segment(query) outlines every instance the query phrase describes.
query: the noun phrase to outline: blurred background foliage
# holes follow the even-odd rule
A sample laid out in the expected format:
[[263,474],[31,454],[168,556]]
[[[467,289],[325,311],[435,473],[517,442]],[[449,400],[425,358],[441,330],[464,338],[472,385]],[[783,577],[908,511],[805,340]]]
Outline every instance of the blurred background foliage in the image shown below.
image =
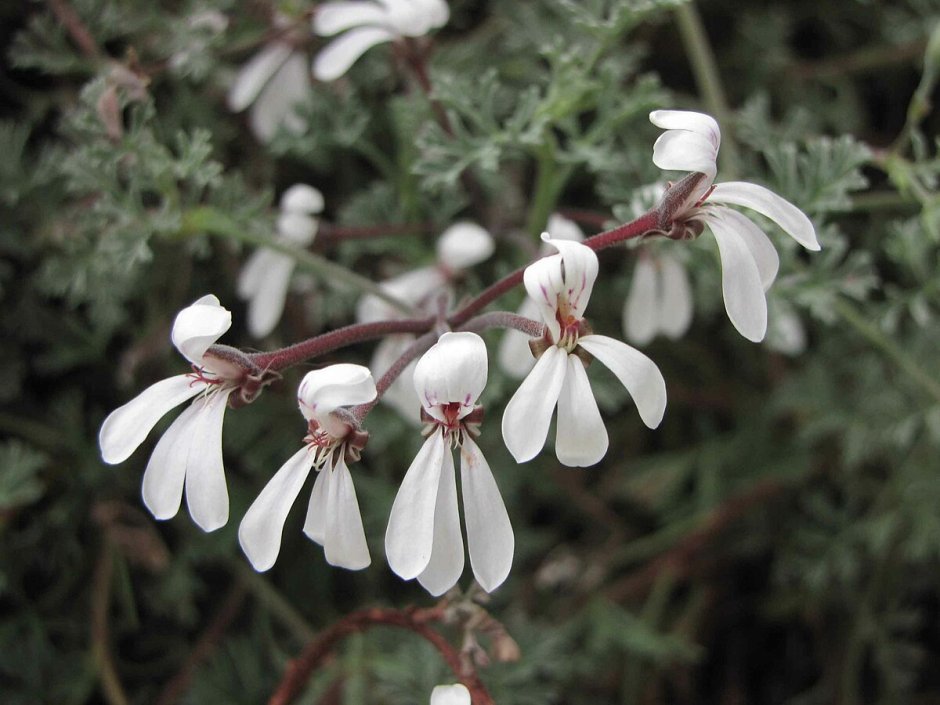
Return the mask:
[[[261,144],[224,102],[233,75],[269,35],[276,9],[307,28],[311,2],[11,0],[0,5],[3,56],[0,80],[0,473],[0,676],[3,703],[265,703],[292,657],[320,630],[361,606],[432,605],[420,586],[400,582],[384,565],[382,539],[391,501],[421,439],[389,409],[379,406],[366,421],[372,441],[354,472],[374,564],[360,573],[331,569],[300,530],[302,508],[290,514],[277,567],[255,575],[237,548],[237,520],[305,432],[292,398],[303,369],[294,369],[251,406],[227,415],[224,448],[233,519],[217,533],[203,535],[184,514],[158,524],[139,502],[140,479],[153,438],[121,467],[101,463],[95,436],[105,415],[154,381],[183,370],[167,336],[175,311],[209,291],[236,313],[224,343],[267,350],[352,321],[359,291],[315,273],[267,340],[250,340],[233,284],[250,245],[272,237],[277,195],[294,182],[312,183],[326,194],[325,229],[313,250],[376,281],[428,262],[436,235],[457,217],[479,221],[497,237],[497,255],[465,276],[458,295],[468,295],[529,260],[550,212],[590,213],[588,231],[630,219],[637,188],[661,177],[649,158],[657,131],[646,119],[655,107],[699,109],[718,116],[723,132],[720,179],[742,178],[768,185],[813,216],[824,250],[810,257],[778,234],[782,273],[769,294],[771,309],[799,318],[806,349],[788,354],[741,339],[722,312],[719,272],[710,242],[664,243],[684,255],[695,293],[695,324],[681,341],[656,340],[647,350],[666,376],[670,400],[664,425],[650,433],[639,423],[623,390],[596,365],[591,371],[612,439],[607,459],[587,471],[560,467],[550,451],[519,467],[502,447],[496,419],[516,384],[491,363],[482,446],[501,486],[517,537],[514,571],[485,607],[520,646],[521,660],[479,670],[499,705],[558,703],[837,704],[937,703],[940,696],[940,360],[940,209],[936,101],[940,54],[937,0],[795,0],[775,2],[628,0],[452,1],[450,22],[435,36],[430,60],[431,98],[447,112],[451,135],[437,122],[431,101],[387,46],[370,51],[338,83],[312,85],[300,109],[309,129]],[[454,680],[435,651],[415,636],[378,628],[347,639],[310,683],[301,703],[423,703],[435,684]],[[605,251],[590,314],[595,330],[618,336],[635,252]],[[330,227],[415,225],[411,233],[359,239],[330,238]],[[371,346],[359,345],[321,361],[368,362]],[[299,49],[311,56],[323,42],[307,34]],[[515,290],[500,305],[513,310],[523,295]],[[500,333],[486,334],[494,361]],[[208,12],[228,22],[195,22]]]

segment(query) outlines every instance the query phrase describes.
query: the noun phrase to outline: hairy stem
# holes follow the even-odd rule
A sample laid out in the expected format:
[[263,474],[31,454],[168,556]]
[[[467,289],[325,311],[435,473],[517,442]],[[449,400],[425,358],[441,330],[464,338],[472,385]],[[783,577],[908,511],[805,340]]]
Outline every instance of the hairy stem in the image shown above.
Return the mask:
[[544,324],[520,315],[504,311],[496,311],[482,314],[470,319],[460,327],[460,331],[480,332],[492,328],[514,329],[533,337],[540,337],[544,331]]

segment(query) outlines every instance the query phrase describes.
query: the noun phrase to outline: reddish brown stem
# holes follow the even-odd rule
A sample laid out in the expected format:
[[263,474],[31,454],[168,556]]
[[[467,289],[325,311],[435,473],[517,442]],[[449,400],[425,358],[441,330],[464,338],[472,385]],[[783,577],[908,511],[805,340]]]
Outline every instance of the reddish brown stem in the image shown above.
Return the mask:
[[431,331],[416,339],[409,348],[405,350],[393,364],[382,376],[376,384],[377,396],[371,401],[356,407],[352,410],[353,416],[361,422],[377,403],[382,396],[411,362],[430,348],[436,341],[438,337],[437,331]]
[[397,224],[366,226],[338,226],[324,223],[320,225],[317,240],[317,244],[333,244],[344,240],[361,239],[366,239],[407,234],[434,232],[438,227],[433,223]]
[[289,705],[298,698],[312,673],[332,651],[338,643],[351,634],[363,632],[375,626],[387,626],[408,630],[422,637],[434,646],[457,678],[470,692],[473,705],[493,705],[493,701],[486,688],[472,667],[464,664],[458,651],[439,633],[430,627],[429,623],[441,621],[443,614],[442,608],[400,610],[394,609],[371,608],[352,613],[345,617],[323,632],[307,646],[297,658],[290,662],[276,690],[267,705]]
[[101,58],[101,52],[90,32],[79,16],[66,0],[47,0],[51,10],[61,24],[65,27],[72,39],[86,58],[96,60]]

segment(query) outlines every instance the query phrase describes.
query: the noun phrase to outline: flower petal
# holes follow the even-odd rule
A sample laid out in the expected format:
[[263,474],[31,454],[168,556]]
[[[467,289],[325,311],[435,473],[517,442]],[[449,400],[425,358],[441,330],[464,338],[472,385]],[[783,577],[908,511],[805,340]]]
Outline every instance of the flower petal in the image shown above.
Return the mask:
[[280,214],[277,221],[277,230],[282,241],[301,247],[305,247],[313,242],[318,228],[318,220],[304,213],[285,211]]
[[716,119],[706,114],[693,111],[671,110],[658,110],[650,113],[649,118],[652,124],[665,130],[679,130],[688,131],[704,137],[712,144],[716,152],[720,146],[720,129]]
[[241,547],[256,571],[262,572],[270,569],[274,565],[280,550],[284,523],[310,472],[312,461],[309,448],[304,447],[287,460],[266,485],[245,514],[239,526],[238,537]]
[[554,408],[562,388],[566,372],[567,352],[556,346],[551,346],[540,357],[532,370],[507,404],[502,419],[502,434],[505,445],[517,462],[525,462],[536,456],[544,445]]
[[798,208],[788,201],[764,187],[746,182],[729,182],[716,185],[708,200],[709,202],[742,206],[752,209],[772,220],[806,249],[816,251],[821,250],[812,221]]
[[469,436],[465,436],[461,448],[461,483],[470,562],[477,581],[487,592],[492,592],[504,582],[511,568],[514,550],[514,535],[505,505],[488,463],[477,445]]
[[418,576],[427,566],[431,558],[435,526],[435,509],[445,452],[448,452],[442,433],[434,432],[425,442],[406,473],[392,508],[385,538],[386,555],[390,568],[403,579],[409,580]]
[[759,270],[751,251],[738,231],[737,225],[725,219],[721,211],[726,209],[709,209],[705,219],[713,233],[718,244],[722,270],[722,289],[726,310],[733,325],[744,337],[753,342],[760,342],[766,333],[767,319],[766,300]]
[[280,209],[285,212],[294,212],[309,215],[322,212],[324,205],[324,199],[322,193],[317,189],[307,184],[299,183],[293,185],[284,191],[279,202]]
[[273,43],[266,46],[249,60],[239,71],[228,93],[227,101],[229,109],[235,112],[240,112],[254,102],[265,85],[288,58],[293,51],[290,45],[283,43]]
[[674,340],[680,338],[688,329],[691,323],[693,312],[692,292],[685,267],[678,259],[669,255],[659,256],[661,295],[659,328],[665,335]]
[[104,462],[112,465],[125,461],[143,441],[157,422],[171,409],[196,395],[206,387],[203,383],[195,383],[194,378],[189,375],[177,375],[156,383],[146,389],[136,397],[110,413],[103,423],[99,433],[99,444]]
[[281,127],[295,135],[303,133],[307,127],[307,121],[296,113],[296,106],[307,97],[309,90],[309,80],[305,58],[300,52],[294,52],[270,79],[255,102],[249,114],[249,124],[256,137],[263,142],[269,142]]
[[332,81],[342,76],[366,51],[374,46],[384,42],[392,41],[397,36],[387,29],[379,27],[364,27],[353,29],[334,40],[321,51],[314,60],[313,69],[314,76],[321,81]]
[[437,258],[440,263],[450,270],[455,271],[466,269],[484,261],[492,255],[495,245],[492,237],[489,232],[479,225],[469,222],[459,222],[449,227],[439,238],[436,245]]
[[555,448],[557,458],[563,464],[570,467],[585,467],[596,464],[604,457],[608,448],[608,435],[599,411],[582,361],[575,355],[568,355],[565,379],[558,401],[558,413]]
[[204,399],[198,399],[192,404],[197,407],[197,415],[192,424],[192,435],[186,467],[185,487],[187,504],[191,516],[197,525],[207,532],[220,528],[228,521],[229,503],[222,456],[222,427],[227,400],[233,389],[229,388],[214,392]]
[[623,327],[626,338],[638,345],[645,345],[655,338],[661,323],[660,302],[657,290],[657,275],[656,266],[651,255],[641,250],[635,267],[631,284],[625,303],[623,314]]
[[303,532],[313,541],[321,545],[325,543],[328,510],[329,487],[332,475],[328,467],[322,467],[317,474],[309,502]]
[[364,366],[346,363],[340,363],[307,373],[300,384],[298,392],[298,401],[301,412],[307,420],[315,419],[322,424],[326,422],[330,413],[341,406],[349,406],[368,402],[374,399],[377,393],[370,370]]
[[610,369],[629,392],[645,425],[650,428],[656,428],[662,420],[666,405],[666,392],[664,378],[655,363],[645,355],[621,341],[601,335],[590,335],[579,338],[579,345]]
[[265,266],[264,274],[253,281],[257,289],[249,295],[248,314],[248,329],[251,335],[258,338],[268,335],[275,327],[282,316],[289,286],[295,263],[291,257],[268,250],[270,254],[262,259],[260,252],[258,260]]
[[432,595],[436,597],[444,593],[456,584],[462,574],[465,562],[463,543],[459,519],[455,471],[452,453],[448,447],[444,453],[435,507],[433,545],[430,559],[426,567],[417,577],[420,584]]
[[582,229],[573,221],[557,213],[552,213],[548,219],[546,229],[553,240],[569,240],[577,242],[582,242],[585,236]]
[[561,292],[565,295],[572,310],[572,314],[578,318],[582,317],[592,292],[593,286],[596,280],[599,268],[597,255],[592,249],[581,243],[571,240],[553,240],[548,233],[543,233],[541,237],[543,241],[558,249],[564,264],[562,275],[564,286]]
[[143,476],[142,489],[142,496],[144,503],[156,519],[165,520],[174,517],[178,512],[182,497],[190,447],[193,436],[193,424],[197,423],[200,407],[194,402],[177,417],[158,442],[149,460]]
[[707,137],[690,132],[679,130],[670,130],[661,134],[654,144],[652,161],[660,169],[671,171],[678,171],[699,172],[707,175],[710,180],[715,178],[717,171],[717,149]]
[[[387,293],[400,301],[417,307],[426,304],[431,295],[446,285],[446,278],[439,267],[433,266],[410,271],[380,283],[380,287]],[[402,313],[383,300],[368,294],[361,299],[357,307],[357,320],[361,323],[400,318]]]
[[208,348],[231,327],[231,313],[221,305],[216,297],[210,294],[203,297],[179,312],[175,318],[171,334],[171,339],[174,345],[185,358],[196,365],[203,365],[203,356]]
[[414,384],[416,392],[427,412],[442,422],[445,420],[440,409],[440,405],[450,403],[460,403],[459,419],[470,412],[486,385],[488,370],[487,353],[485,344],[480,336],[471,332],[446,332],[419,360],[414,371]]
[[371,559],[365,535],[355,490],[350,472],[341,453],[334,468],[323,471],[332,473],[328,489],[326,520],[326,533],[324,545],[326,561],[331,565],[352,570],[360,570],[370,565]]
[[352,28],[364,25],[382,25],[388,22],[388,11],[380,5],[373,2],[359,1],[346,1],[328,2],[320,5],[316,8],[313,20],[313,31],[320,36],[330,36]]
[[430,705],[471,705],[471,696],[469,690],[462,684],[458,683],[453,685],[439,685],[434,687],[431,694],[430,701]]
[[775,279],[779,269],[779,256],[773,244],[764,232],[752,221],[744,215],[729,208],[717,206],[709,210],[719,210],[721,218],[739,235],[750,252],[758,269],[763,289],[767,291]]

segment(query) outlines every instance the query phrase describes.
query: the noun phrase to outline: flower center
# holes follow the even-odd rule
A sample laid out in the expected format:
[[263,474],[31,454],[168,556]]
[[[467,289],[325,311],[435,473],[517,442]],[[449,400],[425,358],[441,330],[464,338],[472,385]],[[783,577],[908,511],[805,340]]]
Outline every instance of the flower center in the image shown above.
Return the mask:
[[580,333],[582,320],[574,315],[572,308],[566,296],[559,294],[557,298],[556,319],[559,324],[560,330],[560,334],[559,339],[556,344],[570,353],[576,347]]

